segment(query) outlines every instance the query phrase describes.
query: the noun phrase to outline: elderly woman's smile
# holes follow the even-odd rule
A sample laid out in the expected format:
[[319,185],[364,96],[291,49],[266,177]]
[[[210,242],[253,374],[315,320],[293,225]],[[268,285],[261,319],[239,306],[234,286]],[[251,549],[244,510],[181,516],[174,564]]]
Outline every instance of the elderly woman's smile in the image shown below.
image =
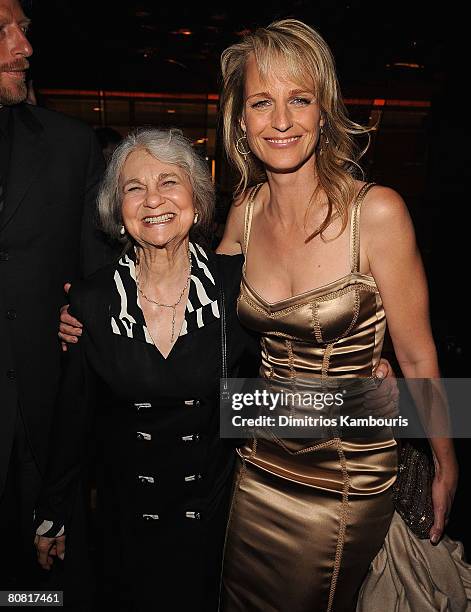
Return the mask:
[[149,216],[144,218],[143,220],[145,224],[151,225],[161,223],[167,223],[172,220],[175,216],[175,214],[173,213],[165,213],[158,216]]
[[175,164],[160,161],[143,148],[130,153],[124,164],[120,178],[122,193],[122,219],[127,232],[134,240],[142,245],[161,247],[173,242],[179,242],[187,235],[192,226],[195,214],[193,192],[189,178],[185,171]]

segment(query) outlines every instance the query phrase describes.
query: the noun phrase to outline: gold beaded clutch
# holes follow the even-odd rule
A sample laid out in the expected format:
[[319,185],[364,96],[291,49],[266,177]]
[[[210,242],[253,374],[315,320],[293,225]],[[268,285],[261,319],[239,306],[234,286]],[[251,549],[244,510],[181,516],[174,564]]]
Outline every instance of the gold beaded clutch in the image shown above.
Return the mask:
[[393,488],[393,497],[395,508],[411,531],[420,539],[425,539],[429,537],[429,533],[434,521],[434,516],[432,498],[432,485],[434,477],[434,464],[430,449],[422,444],[423,441],[416,440],[412,443],[408,440],[403,442],[399,457],[398,476]]

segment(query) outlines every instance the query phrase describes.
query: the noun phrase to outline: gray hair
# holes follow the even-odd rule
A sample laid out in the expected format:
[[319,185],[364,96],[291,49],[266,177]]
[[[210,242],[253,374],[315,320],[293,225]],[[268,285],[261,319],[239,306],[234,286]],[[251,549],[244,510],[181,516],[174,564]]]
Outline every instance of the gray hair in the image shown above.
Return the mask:
[[160,161],[165,163],[174,164],[183,170],[188,176],[193,192],[193,197],[195,209],[198,213],[198,222],[191,227],[190,236],[196,238],[208,232],[214,212],[215,202],[214,188],[209,170],[206,163],[193,148],[190,141],[184,137],[181,130],[173,128],[167,129],[141,128],[131,133],[117,146],[110,160],[98,194],[98,211],[102,229],[108,236],[124,245],[129,246],[129,237],[121,235],[122,219],[121,207],[122,203],[122,194],[119,182],[121,173],[126,160],[131,153],[141,148]]

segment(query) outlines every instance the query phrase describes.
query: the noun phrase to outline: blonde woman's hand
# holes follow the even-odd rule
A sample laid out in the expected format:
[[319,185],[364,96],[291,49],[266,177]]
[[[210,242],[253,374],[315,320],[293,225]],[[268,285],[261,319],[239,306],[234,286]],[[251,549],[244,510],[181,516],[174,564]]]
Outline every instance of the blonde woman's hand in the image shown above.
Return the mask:
[[431,544],[437,544],[442,537],[449,518],[457,486],[458,478],[458,465],[456,460],[451,459],[446,465],[440,466],[435,461],[435,476],[432,485],[432,498],[434,514],[434,522],[429,533]]
[[[81,335],[83,326],[82,323],[69,314],[69,305],[63,305],[60,310],[60,318],[58,335],[61,340],[61,344],[63,352],[67,351],[67,344],[78,342]],[[67,295],[72,284],[68,283],[67,282],[64,286],[64,290]]]

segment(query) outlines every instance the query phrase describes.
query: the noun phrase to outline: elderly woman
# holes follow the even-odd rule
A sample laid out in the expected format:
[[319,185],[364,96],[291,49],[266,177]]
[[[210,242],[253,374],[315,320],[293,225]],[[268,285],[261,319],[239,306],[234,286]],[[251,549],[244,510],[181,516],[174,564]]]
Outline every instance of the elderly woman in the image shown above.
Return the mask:
[[213,188],[209,171],[180,131],[147,129],[128,136],[114,152],[99,195],[99,209],[103,228],[123,245],[123,254],[115,264],[101,270],[84,282],[74,284],[70,294],[71,310],[83,324],[82,340],[69,348],[69,360],[58,404],[50,466],[37,512],[36,545],[41,566],[49,568],[55,555],[63,556],[96,389],[101,389],[98,413],[103,425],[103,472],[99,500],[103,516],[104,580],[107,602],[115,596],[115,609],[151,610],[161,601],[171,601],[175,610],[216,611],[222,549],[233,464],[233,447],[218,438],[218,395],[221,372],[221,307],[219,286],[222,280],[227,311],[228,375],[237,376],[236,367],[249,341],[235,317],[235,302],[239,287],[242,257],[215,256],[192,238],[209,225],[214,207]]

